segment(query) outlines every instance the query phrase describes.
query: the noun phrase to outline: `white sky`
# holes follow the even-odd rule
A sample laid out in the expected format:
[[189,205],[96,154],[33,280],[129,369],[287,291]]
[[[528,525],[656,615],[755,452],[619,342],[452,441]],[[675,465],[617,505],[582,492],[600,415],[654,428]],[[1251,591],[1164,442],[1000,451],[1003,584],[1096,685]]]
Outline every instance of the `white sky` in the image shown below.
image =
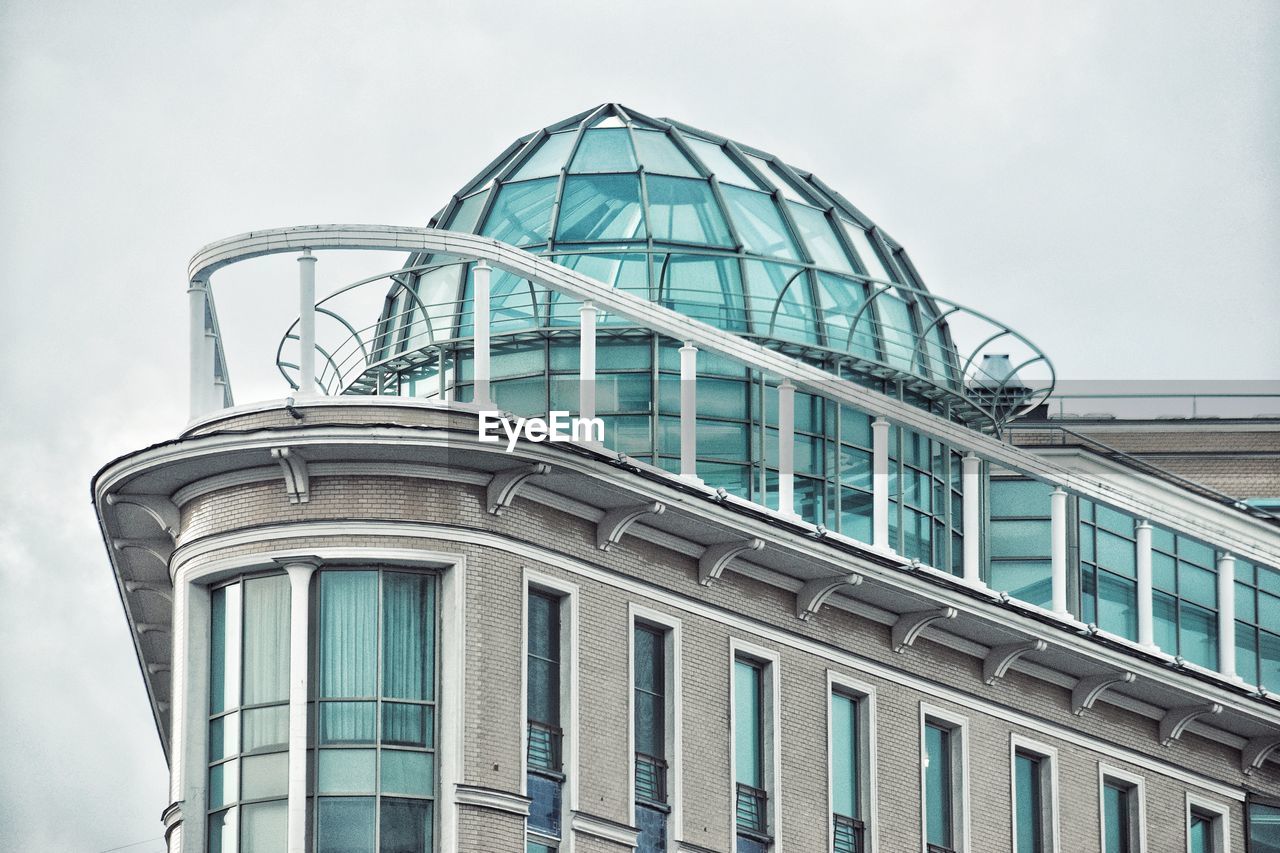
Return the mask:
[[[91,473],[114,456],[175,435],[186,419],[186,260],[201,244],[255,228],[322,222],[420,224],[515,137],[607,100],[681,120],[768,150],[828,181],[908,248],[931,289],[1009,321],[1049,353],[1063,378],[1280,379],[1280,180],[1280,2],[1011,2],[615,3],[244,2],[0,0],[0,481],[0,849],[91,853],[160,836],[167,778],[130,640],[88,498]],[[240,402],[283,393],[269,360],[293,305],[296,263],[281,258],[214,280]],[[351,266],[320,259],[320,292],[355,278]],[[127,848],[128,853],[160,851],[159,840]]]

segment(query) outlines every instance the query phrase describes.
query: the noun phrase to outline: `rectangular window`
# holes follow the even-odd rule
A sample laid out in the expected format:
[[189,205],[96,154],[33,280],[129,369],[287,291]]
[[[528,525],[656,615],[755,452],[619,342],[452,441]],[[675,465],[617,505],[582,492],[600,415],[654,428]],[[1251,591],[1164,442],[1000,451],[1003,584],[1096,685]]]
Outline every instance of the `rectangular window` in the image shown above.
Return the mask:
[[669,717],[667,651],[669,632],[664,628],[636,622],[633,629],[633,707],[636,823],[639,830],[637,853],[663,853],[667,848],[667,820],[670,810],[668,788],[667,722]]
[[989,583],[992,589],[1009,593],[1014,598],[1048,608],[1052,601],[1050,553],[1051,549],[1050,486],[1033,480],[1013,477],[991,477],[989,485],[990,525],[988,529]]
[[965,756],[964,719],[922,707],[921,746],[921,768],[923,825],[925,845],[928,853],[962,853],[967,850],[967,795],[966,788],[967,762]]
[[775,665],[769,652],[748,653],[735,648],[731,681],[735,819],[737,830],[736,850],[740,853],[764,853],[772,844],[772,815],[776,805],[771,799],[775,792],[774,781],[775,764],[772,752],[775,742],[773,707]]
[[527,744],[526,752],[527,794],[531,801],[528,825],[530,850],[555,850],[562,831],[563,735],[561,724],[562,639],[561,620],[562,598],[556,593],[530,588],[527,598],[527,658],[526,662]]
[[1079,515],[1078,531],[1080,563],[1081,620],[1117,635],[1132,640],[1137,638],[1135,518],[1082,498],[1078,501]]
[[1254,564],[1237,557],[1235,566],[1236,668],[1239,675],[1248,683],[1265,688],[1273,692],[1280,692],[1280,570]]
[[1246,805],[1247,815],[1247,830],[1248,844],[1247,849],[1253,853],[1275,853],[1280,850],[1280,814],[1280,802],[1268,802],[1251,799]]
[[[1187,853],[1224,853],[1227,849],[1227,828],[1229,824],[1229,811],[1226,806],[1203,799],[1196,795],[1187,793]],[[1279,847],[1260,846],[1259,851],[1263,853],[1269,849],[1280,849]],[[1280,840],[1280,834],[1275,837]]]
[[1209,546],[1156,526],[1152,531],[1153,628],[1156,642],[1163,650],[1209,669],[1216,670],[1218,666],[1217,633],[1217,572],[1215,552]]
[[1143,797],[1142,779],[1111,768],[1100,767],[1100,800],[1102,853],[1143,853],[1142,803]]
[[1058,850],[1056,807],[1056,749],[1028,740],[1016,734],[1011,736],[1013,825],[1014,853],[1054,853]]
[[829,672],[829,753],[831,817],[831,848],[834,853],[864,853],[868,848],[868,829],[865,822],[870,816],[870,787],[874,777],[871,760],[872,698],[869,688],[849,683]]

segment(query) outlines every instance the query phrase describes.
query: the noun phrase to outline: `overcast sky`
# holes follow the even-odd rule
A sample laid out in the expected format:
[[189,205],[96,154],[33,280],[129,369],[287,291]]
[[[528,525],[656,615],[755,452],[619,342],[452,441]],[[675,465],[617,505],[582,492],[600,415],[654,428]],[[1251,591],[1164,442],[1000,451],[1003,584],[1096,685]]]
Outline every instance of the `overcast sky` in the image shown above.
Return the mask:
[[[158,852],[167,776],[130,640],[87,495],[91,473],[115,456],[176,434],[186,421],[186,259],[204,243],[255,228],[324,222],[422,223],[513,138],[607,100],[687,122],[762,148],[822,177],[908,247],[931,289],[1009,321],[1050,354],[1064,378],[1280,379],[1280,2],[975,2],[617,3],[244,2],[0,0],[0,579],[0,849],[94,853],[138,841],[126,853]],[[283,395],[270,358],[292,311],[297,264],[280,257],[214,279],[239,402]],[[351,263],[320,259],[320,292],[355,278]]]

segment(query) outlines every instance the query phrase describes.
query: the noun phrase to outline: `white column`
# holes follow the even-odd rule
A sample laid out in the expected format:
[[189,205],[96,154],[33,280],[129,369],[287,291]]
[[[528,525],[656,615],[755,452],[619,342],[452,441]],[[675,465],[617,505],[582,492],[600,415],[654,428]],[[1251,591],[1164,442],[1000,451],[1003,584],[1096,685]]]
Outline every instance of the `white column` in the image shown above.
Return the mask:
[[1067,604],[1067,544],[1068,540],[1067,511],[1067,493],[1061,488],[1055,488],[1050,497],[1051,537],[1051,607],[1054,613],[1064,617],[1070,616]]
[[1229,679],[1241,681],[1236,670],[1235,627],[1235,588],[1234,584],[1236,559],[1230,553],[1224,553],[1217,560],[1218,634],[1218,667],[1220,674]]
[[311,253],[310,249],[303,249],[303,255],[297,259],[300,264],[299,293],[299,336],[300,340],[299,371],[299,387],[298,392],[300,396],[312,396],[316,394],[315,288],[315,269],[316,259]]
[[310,580],[315,570],[314,563],[292,563],[285,566],[291,587],[290,633],[288,779],[287,822],[287,853],[305,853],[307,785],[308,647],[309,594]]
[[483,261],[477,261],[473,267],[473,320],[474,336],[473,359],[473,403],[482,408],[489,408],[492,404],[490,393],[490,276],[491,268]]
[[873,532],[872,543],[874,547],[893,551],[889,538],[889,421],[877,417],[872,423],[873,501]]
[[1148,521],[1142,520],[1135,525],[1136,550],[1138,643],[1144,648],[1152,650],[1157,648],[1154,642],[1152,574],[1152,527]]
[[205,364],[205,327],[207,283],[200,281],[191,281],[188,288],[189,303],[189,418],[194,420],[204,414],[207,403],[208,393],[207,387],[212,381],[212,364]]
[[697,412],[697,348],[690,342],[686,342],[679,350],[680,356],[680,476],[691,481],[701,482],[697,472],[696,422]]
[[981,577],[980,547],[981,539],[981,461],[975,454],[967,453],[962,460],[962,472],[963,570],[963,577],[967,583],[977,586],[983,585]]
[[778,387],[778,463],[779,467],[778,506],[779,512],[785,515],[796,515],[794,496],[794,408],[795,387],[788,379],[784,379]]
[[208,731],[198,727],[193,733],[188,731],[188,641],[192,639],[188,630],[187,615],[191,590],[183,575],[178,575],[173,591],[170,678],[170,742],[171,746],[169,803],[176,804],[178,825],[173,830],[169,840],[169,850],[181,851],[185,845],[187,809],[194,814],[203,814],[203,805],[199,803],[184,803],[188,798],[189,777],[193,775],[202,779],[205,767],[191,762],[192,754],[203,756],[204,749],[193,749],[192,734],[202,747]]
[[596,388],[596,328],[597,310],[590,301],[585,301],[579,310],[580,318],[580,364],[579,387],[579,417],[585,419],[595,418]]

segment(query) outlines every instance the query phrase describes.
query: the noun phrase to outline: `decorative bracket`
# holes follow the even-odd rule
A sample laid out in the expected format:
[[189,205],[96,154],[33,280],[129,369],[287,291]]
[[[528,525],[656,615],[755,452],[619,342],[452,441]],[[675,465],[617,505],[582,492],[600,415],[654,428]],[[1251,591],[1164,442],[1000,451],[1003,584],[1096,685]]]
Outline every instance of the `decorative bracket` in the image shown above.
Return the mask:
[[698,578],[700,585],[707,586],[719,579],[730,562],[739,555],[751,551],[761,551],[765,542],[757,537],[747,540],[738,540],[708,545],[699,559]]
[[862,582],[862,576],[855,573],[816,579],[806,582],[796,595],[796,617],[808,622],[831,595],[839,588],[856,586]]
[[1167,747],[1180,738],[1189,724],[1200,716],[1221,714],[1223,707],[1220,703],[1214,702],[1169,709],[1162,718],[1159,725],[1159,738],[1163,746]]
[[1127,671],[1121,672],[1101,673],[1080,678],[1072,690],[1071,700],[1073,713],[1078,716],[1083,715],[1084,711],[1090,709],[1103,694],[1111,687],[1118,684],[1132,683],[1136,678],[1135,673]]
[[114,493],[106,496],[106,503],[111,506],[119,504],[128,504],[140,508],[152,518],[161,530],[176,542],[180,527],[180,512],[177,506],[168,496],[156,494],[128,494]]
[[487,484],[486,495],[487,509],[491,514],[501,515],[503,510],[511,506],[521,485],[529,478],[536,475],[544,475],[550,472],[551,466],[545,463],[533,463],[528,465],[518,466],[495,473]]
[[1242,770],[1247,775],[1252,775],[1256,770],[1260,769],[1271,753],[1280,748],[1280,737],[1270,736],[1261,736],[1250,739],[1242,749]]
[[1010,643],[991,647],[983,662],[983,680],[988,685],[992,685],[999,679],[1005,677],[1012,664],[1026,653],[1044,651],[1047,647],[1047,643],[1043,640]]
[[270,449],[271,456],[279,462],[284,475],[285,487],[291,504],[309,503],[309,480],[307,462],[293,450],[287,447],[280,447]]
[[891,632],[891,645],[895,652],[902,653],[915,642],[925,627],[937,620],[955,618],[958,612],[955,607],[945,606],[940,608],[921,611],[910,612],[901,614],[893,625]]
[[124,584],[125,590],[130,593],[141,591],[150,592],[162,597],[172,602],[173,596],[171,589],[166,585],[142,581],[126,581]]
[[129,548],[141,550],[152,555],[167,569],[169,564],[169,559],[174,550],[174,545],[170,540],[156,538],[152,539],[140,538],[114,538],[112,542],[112,547],[119,552]]
[[666,511],[665,503],[656,502],[619,507],[606,512],[597,524],[597,545],[600,550],[609,551],[619,542],[631,524],[642,516],[650,514],[659,515]]

